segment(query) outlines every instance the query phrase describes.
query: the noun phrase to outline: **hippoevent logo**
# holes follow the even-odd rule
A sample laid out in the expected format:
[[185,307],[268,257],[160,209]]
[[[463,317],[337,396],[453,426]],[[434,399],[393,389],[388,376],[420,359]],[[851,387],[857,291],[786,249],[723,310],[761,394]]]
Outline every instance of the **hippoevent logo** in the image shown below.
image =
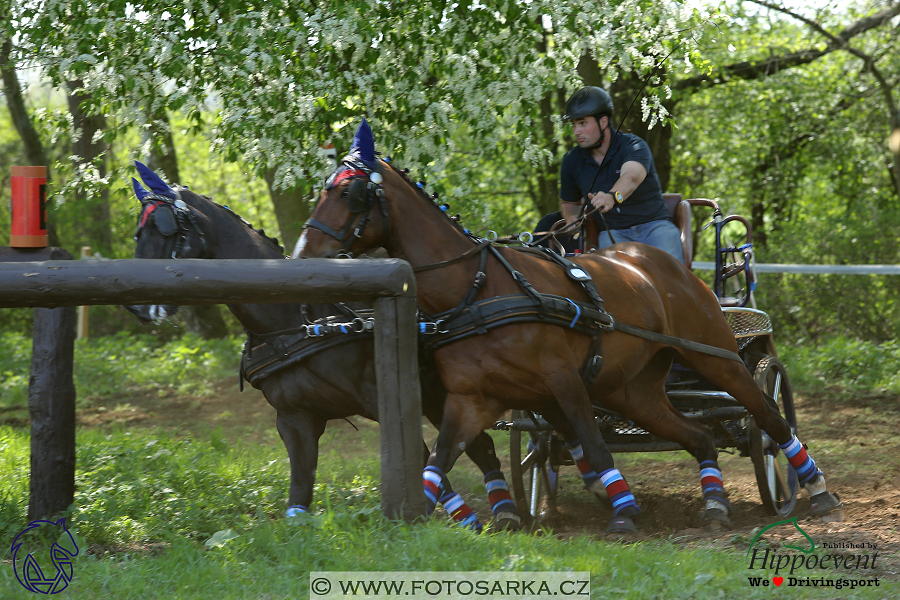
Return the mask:
[[[762,529],[753,539],[747,553],[749,570],[757,570],[765,573],[747,576],[751,587],[818,587],[835,589],[880,586],[879,577],[870,577],[878,561],[877,543],[826,543],[819,546],[826,550],[847,550],[851,552],[829,553],[816,553],[816,543],[799,525],[795,517],[774,523]],[[798,545],[782,543],[784,550],[757,546],[757,542],[766,531],[790,523],[806,539]]]
[[[72,559],[78,555],[79,549],[72,534],[65,526],[65,517],[55,522],[43,520],[32,521],[14,540],[11,549],[13,556],[13,565],[17,579],[23,587],[32,592],[43,594],[55,594],[65,589],[73,578],[73,568]],[[27,551],[43,545],[37,538],[38,536],[45,539],[59,539],[49,547],[49,556],[45,558],[45,552],[39,553],[44,563],[43,567],[33,553]],[[50,571],[47,558],[56,569],[55,573]]]

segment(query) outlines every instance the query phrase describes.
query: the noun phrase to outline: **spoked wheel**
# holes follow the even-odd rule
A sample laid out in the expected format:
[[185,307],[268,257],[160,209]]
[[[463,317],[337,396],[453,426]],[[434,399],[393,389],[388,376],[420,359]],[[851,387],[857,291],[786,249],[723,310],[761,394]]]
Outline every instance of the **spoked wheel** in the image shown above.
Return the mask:
[[[524,432],[510,429],[510,471],[514,498],[519,511],[523,516],[527,515],[534,522],[539,523],[550,517],[555,510],[556,504],[558,473],[558,466],[552,465],[550,460],[553,431]],[[529,412],[514,409],[512,413],[512,420],[528,418]]]
[[[751,418],[749,428],[750,455],[754,465],[757,483],[764,507],[770,515],[789,516],[795,507],[799,487],[797,474],[776,442],[756,425],[755,419]],[[761,390],[774,399],[780,412],[790,425],[792,433],[796,433],[797,423],[792,394],[785,369],[782,363],[776,357],[766,357],[759,362],[754,377]]]

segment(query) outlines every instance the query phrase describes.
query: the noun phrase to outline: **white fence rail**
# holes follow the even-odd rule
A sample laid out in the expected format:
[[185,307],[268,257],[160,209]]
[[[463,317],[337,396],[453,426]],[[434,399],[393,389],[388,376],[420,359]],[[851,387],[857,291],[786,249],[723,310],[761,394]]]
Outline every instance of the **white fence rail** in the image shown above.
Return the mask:
[[[900,265],[822,265],[755,263],[753,267],[756,273],[781,273],[804,274],[836,274],[859,275],[900,275]],[[695,261],[691,264],[693,269],[704,270],[714,270],[715,266],[713,262],[701,261]]]

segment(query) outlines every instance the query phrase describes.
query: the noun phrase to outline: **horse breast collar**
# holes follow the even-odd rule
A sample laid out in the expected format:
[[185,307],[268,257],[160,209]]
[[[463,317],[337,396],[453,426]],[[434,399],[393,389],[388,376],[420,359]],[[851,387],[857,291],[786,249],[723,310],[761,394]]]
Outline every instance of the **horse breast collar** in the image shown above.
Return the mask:
[[[377,200],[381,213],[385,240],[390,232],[388,216],[382,184],[383,178],[378,168],[373,168],[352,154],[342,158],[341,165],[329,177],[325,185],[326,190],[332,189],[347,179],[353,180],[344,192],[346,196],[351,214],[347,222],[340,232],[314,218],[310,218],[304,227],[318,230],[338,241],[341,245],[340,255],[352,257],[350,247],[362,234],[367,224],[371,222],[370,213]],[[361,216],[357,224],[357,215]]]

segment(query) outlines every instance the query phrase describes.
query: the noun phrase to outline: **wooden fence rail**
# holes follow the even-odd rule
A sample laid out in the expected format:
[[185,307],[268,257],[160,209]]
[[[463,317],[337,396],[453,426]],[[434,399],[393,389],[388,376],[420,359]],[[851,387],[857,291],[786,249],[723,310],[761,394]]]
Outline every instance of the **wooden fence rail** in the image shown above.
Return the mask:
[[[415,280],[409,263],[396,259],[353,261],[321,259],[299,260],[165,260],[135,259],[100,261],[36,260],[42,258],[64,258],[50,249],[31,253],[4,248],[0,254],[0,307],[35,307],[50,308],[108,304],[208,304],[302,302],[318,304],[342,301],[375,301],[375,351],[382,457],[382,510],[386,516],[410,521],[426,514],[421,484],[422,467],[421,403],[417,359]],[[73,309],[58,309],[71,312],[71,318],[45,319],[35,325],[35,359],[32,364],[32,378],[41,373],[53,380],[41,389],[29,390],[29,407],[32,419],[32,488],[28,517],[41,518],[69,507],[74,487],[74,389],[71,384],[71,354],[75,322]],[[46,485],[66,493],[46,495]]]

